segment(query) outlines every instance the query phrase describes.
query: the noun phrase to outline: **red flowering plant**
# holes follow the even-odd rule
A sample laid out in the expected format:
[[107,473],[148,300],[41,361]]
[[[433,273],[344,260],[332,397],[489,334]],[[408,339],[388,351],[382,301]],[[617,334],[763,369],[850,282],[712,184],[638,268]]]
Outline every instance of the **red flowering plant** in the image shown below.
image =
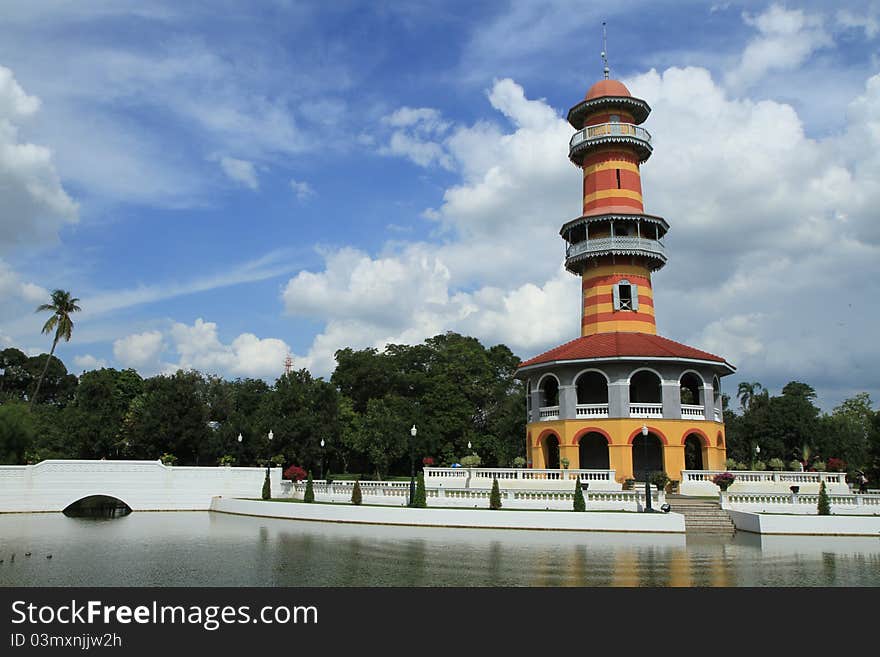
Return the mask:
[[826,466],[826,470],[830,472],[845,472],[847,467],[846,463],[843,459],[832,457],[827,460]]
[[424,457],[422,460],[424,466],[429,467],[434,465],[434,461],[433,457]]
[[307,474],[305,470],[301,467],[296,465],[292,465],[283,471],[283,479],[288,480],[296,481],[300,481],[306,478]]
[[722,491],[726,491],[728,487],[732,484],[736,477],[731,473],[727,472],[716,474],[712,479],[712,482],[719,487]]

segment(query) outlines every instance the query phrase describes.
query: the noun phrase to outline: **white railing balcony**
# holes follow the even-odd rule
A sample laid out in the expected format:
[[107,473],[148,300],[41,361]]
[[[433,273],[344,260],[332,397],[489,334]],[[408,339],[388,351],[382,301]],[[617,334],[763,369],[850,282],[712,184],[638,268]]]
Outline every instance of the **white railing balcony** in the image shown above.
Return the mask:
[[665,247],[661,241],[642,237],[619,236],[611,237],[607,236],[593,239],[589,239],[569,245],[566,250],[566,258],[591,257],[611,254],[626,255],[645,255],[658,258],[665,263],[667,259]]
[[617,122],[610,122],[592,126],[588,126],[574,133],[570,141],[570,149],[574,149],[585,142],[596,140],[601,141],[610,141],[616,138],[630,138],[639,140],[651,148],[651,135],[647,130],[634,124]]
[[705,409],[703,405],[691,405],[681,404],[681,414],[682,418],[693,419],[704,419]]
[[576,417],[581,418],[605,418],[609,417],[609,405],[606,403],[602,404],[577,404],[576,409]]
[[662,418],[662,403],[630,403],[630,417],[643,418]]
[[717,423],[722,421],[722,414],[720,410],[716,409],[714,411],[714,419]]
[[540,420],[544,421],[549,420],[555,420],[559,419],[559,405],[555,406],[541,407],[539,410],[539,414]]

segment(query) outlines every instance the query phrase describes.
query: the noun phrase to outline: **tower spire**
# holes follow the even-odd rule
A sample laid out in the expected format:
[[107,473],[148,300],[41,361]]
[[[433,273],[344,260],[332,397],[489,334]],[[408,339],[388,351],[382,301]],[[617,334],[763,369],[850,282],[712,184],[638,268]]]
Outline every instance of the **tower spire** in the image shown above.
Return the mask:
[[604,21],[602,22],[603,30],[603,48],[601,54],[602,59],[604,64],[604,79],[609,79],[610,72],[610,68],[608,63],[607,50],[607,39],[606,22]]

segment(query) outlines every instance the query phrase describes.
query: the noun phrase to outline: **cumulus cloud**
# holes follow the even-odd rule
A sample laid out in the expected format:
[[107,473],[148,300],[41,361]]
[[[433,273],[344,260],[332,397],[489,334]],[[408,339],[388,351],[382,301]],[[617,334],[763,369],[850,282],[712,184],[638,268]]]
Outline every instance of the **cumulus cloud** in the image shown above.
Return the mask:
[[382,154],[406,157],[423,168],[435,165],[451,170],[453,166],[452,160],[443,145],[443,137],[449,128],[449,123],[443,119],[439,111],[432,108],[417,108],[403,107],[382,118],[382,123],[393,128],[388,143],[378,150]]
[[82,371],[91,370],[95,370],[103,368],[107,366],[106,360],[97,358],[90,354],[85,354],[81,356],[75,356],[73,360],[77,368]]
[[131,367],[137,369],[148,369],[153,367],[157,364],[159,357],[165,348],[162,332],[155,330],[130,335],[116,340],[113,344],[113,351],[116,361],[124,367]]
[[232,180],[252,190],[258,189],[259,184],[255,167],[252,162],[226,156],[222,156],[219,160],[221,167],[226,175]]
[[778,4],[774,4],[757,16],[743,14],[744,21],[758,31],[758,35],[751,40],[744,51],[737,66],[727,74],[726,81],[731,88],[738,90],[745,89],[754,84],[769,72],[790,70],[799,66],[815,51],[832,45],[832,39],[823,26],[823,20],[821,16],[809,14],[799,9],[788,9]]
[[45,146],[19,141],[19,131],[21,124],[30,119],[39,111],[41,104],[39,99],[26,93],[19,84],[10,69],[0,66],[0,204],[4,217],[0,224],[0,253],[25,245],[52,243],[57,242],[59,230],[66,224],[76,222],[78,218],[78,207],[63,188],[55,167],[51,150]]
[[852,29],[859,29],[863,30],[866,37],[872,40],[880,31],[880,23],[876,15],[870,13],[866,14],[858,14],[849,9],[840,9],[836,15],[836,19],[839,25],[845,28]]

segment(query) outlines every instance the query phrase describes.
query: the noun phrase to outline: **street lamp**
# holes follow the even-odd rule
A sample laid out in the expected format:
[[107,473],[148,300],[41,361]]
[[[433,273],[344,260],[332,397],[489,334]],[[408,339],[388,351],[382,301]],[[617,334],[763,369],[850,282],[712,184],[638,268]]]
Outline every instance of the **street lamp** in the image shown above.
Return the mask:
[[469,451],[472,449],[472,445],[471,441],[468,441],[467,447]]
[[415,423],[410,430],[409,448],[411,460],[411,474],[410,487],[409,502],[408,506],[413,506],[415,494],[415,466],[414,445],[413,447],[414,440],[417,434],[417,429]]
[[320,462],[320,477],[323,481],[324,477],[323,473],[324,461],[324,454],[325,440],[322,438],[320,442],[321,451]]
[[646,502],[644,512],[653,512],[650,485],[650,481],[648,469],[648,456],[647,437],[649,433],[648,427],[644,423],[641,432],[643,438],[645,457],[645,471],[644,469],[645,482]]
[[266,473],[267,479],[270,474],[271,452],[271,442],[274,438],[274,434],[271,428],[268,434],[267,454],[266,467]]
[[242,460],[242,444],[243,438],[241,433],[239,433],[237,439],[238,444],[239,466],[243,465]]

